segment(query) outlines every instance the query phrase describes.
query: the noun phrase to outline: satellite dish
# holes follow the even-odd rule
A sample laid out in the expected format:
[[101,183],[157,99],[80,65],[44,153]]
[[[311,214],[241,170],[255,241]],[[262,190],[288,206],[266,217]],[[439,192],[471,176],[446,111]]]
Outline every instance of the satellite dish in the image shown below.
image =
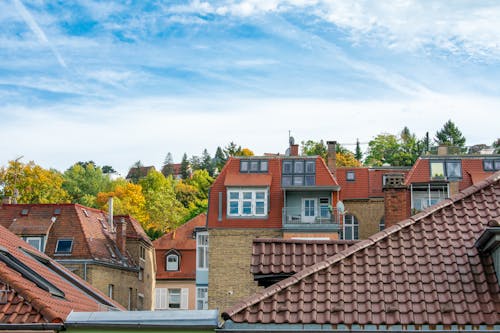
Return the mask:
[[338,213],[343,214],[344,214],[345,210],[345,209],[344,205],[342,201],[338,201],[336,205],[336,206]]
[[291,135],[289,138],[289,143],[290,145],[294,145],[295,143],[295,141],[293,137]]

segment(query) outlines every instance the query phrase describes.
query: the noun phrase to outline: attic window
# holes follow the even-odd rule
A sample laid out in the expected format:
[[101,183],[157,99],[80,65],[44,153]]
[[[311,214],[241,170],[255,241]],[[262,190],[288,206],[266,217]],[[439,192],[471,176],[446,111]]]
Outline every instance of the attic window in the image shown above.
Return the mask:
[[107,230],[107,225],[104,221],[103,219],[99,218],[98,219],[98,220],[101,224],[103,228],[103,229]]
[[255,159],[243,160],[244,159],[240,160],[240,172],[243,173],[264,173],[268,171],[268,161],[266,160],[253,160]]
[[86,209],[82,209],[83,212],[86,217],[89,217],[89,215]]
[[500,170],[500,160],[486,159],[484,160],[483,161],[483,167],[484,171],[496,171]]
[[29,209],[28,208],[24,208],[22,209],[20,214],[23,216],[27,216],[29,212]]
[[72,248],[73,240],[71,239],[58,239],[55,252],[58,253],[70,253],[72,252]]
[[55,208],[53,214],[54,215],[60,215],[61,213],[61,209],[59,208]]
[[355,172],[353,171],[347,171],[346,176],[346,180],[349,181],[355,181]]
[[10,253],[6,248],[0,247],[0,261],[4,262],[7,266],[21,274],[24,278],[34,283],[37,287],[50,293],[51,295],[59,297],[64,298],[65,296],[64,292],[62,291],[43,277]]

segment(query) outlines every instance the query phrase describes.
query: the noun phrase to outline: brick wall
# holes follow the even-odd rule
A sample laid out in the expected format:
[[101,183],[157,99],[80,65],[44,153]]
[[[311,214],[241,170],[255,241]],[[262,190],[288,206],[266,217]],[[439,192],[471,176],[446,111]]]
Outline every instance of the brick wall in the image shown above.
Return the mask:
[[403,220],[408,218],[411,214],[410,209],[411,205],[410,200],[410,193],[407,189],[402,187],[400,188],[394,187],[396,188],[388,188],[384,189],[385,203],[385,224],[387,228]]
[[253,276],[250,272],[250,268],[252,248],[252,239],[257,238],[282,237],[280,229],[209,229],[209,283],[208,287],[209,299],[209,309],[218,309],[223,311],[234,304],[242,298],[250,295],[261,289],[253,280]]
[[379,231],[379,223],[384,214],[384,198],[371,198],[373,199],[357,200],[347,200],[343,201],[347,214],[353,215],[357,218],[359,225],[359,239],[365,239]]

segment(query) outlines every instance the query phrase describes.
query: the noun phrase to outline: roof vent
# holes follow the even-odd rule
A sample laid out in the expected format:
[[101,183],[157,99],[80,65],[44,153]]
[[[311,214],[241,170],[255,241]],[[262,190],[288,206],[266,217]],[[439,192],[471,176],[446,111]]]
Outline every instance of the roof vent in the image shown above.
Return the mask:
[[29,209],[28,208],[24,208],[22,209],[20,214],[23,216],[27,216],[29,212]]

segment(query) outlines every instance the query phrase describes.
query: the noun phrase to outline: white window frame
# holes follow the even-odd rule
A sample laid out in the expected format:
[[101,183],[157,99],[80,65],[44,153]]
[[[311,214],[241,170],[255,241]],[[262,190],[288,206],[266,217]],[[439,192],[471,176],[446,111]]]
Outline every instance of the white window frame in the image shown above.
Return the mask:
[[[343,239],[348,240],[355,240],[359,239],[359,221],[356,217],[355,215],[347,214],[344,217],[344,222]],[[346,238],[346,230],[349,229],[352,237],[350,238]]]
[[208,287],[197,287],[196,290],[196,309],[199,310],[208,310]]
[[[187,310],[189,306],[189,288],[155,288],[155,310]],[[171,297],[179,296],[179,303],[174,303],[179,305],[179,307],[170,307],[171,301]]]
[[[180,265],[180,259],[178,254],[174,253],[169,253],[166,257],[165,265],[166,271],[179,271]],[[169,258],[175,258],[175,261],[172,261],[172,263],[169,262]]]
[[[258,217],[264,217],[268,215],[268,188],[240,188],[236,189],[227,189],[227,217],[249,217],[253,216]],[[231,213],[231,203],[237,204],[237,213]],[[259,203],[263,205],[263,213],[257,213],[257,204]],[[237,199],[232,199],[230,195],[234,193],[239,195]],[[242,209],[247,208],[249,203],[250,213],[245,213]],[[257,198],[258,194],[263,196],[263,198]]]
[[[44,237],[42,236],[26,236],[25,238],[24,236],[24,241],[41,252],[44,252]],[[37,241],[39,242],[39,246],[38,247],[33,245],[30,241]]]
[[[198,232],[196,235],[196,266],[197,270],[201,270],[204,271],[208,270],[208,258],[209,252],[208,254],[209,245],[208,232]],[[200,239],[206,237],[206,242],[201,242]],[[200,260],[202,263],[202,265],[200,265]]]

